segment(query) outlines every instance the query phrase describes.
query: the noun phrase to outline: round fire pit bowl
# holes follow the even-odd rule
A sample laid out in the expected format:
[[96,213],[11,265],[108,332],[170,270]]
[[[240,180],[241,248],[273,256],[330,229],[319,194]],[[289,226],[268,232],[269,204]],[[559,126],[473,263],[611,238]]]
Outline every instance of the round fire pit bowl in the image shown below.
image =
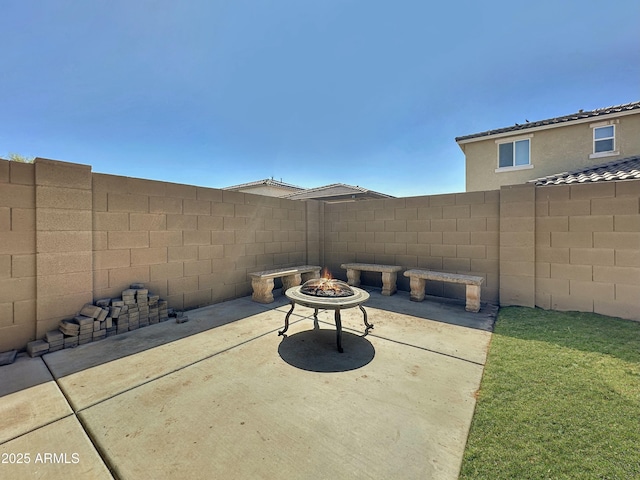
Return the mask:
[[300,293],[305,295],[317,297],[349,297],[354,295],[353,289],[345,282],[339,280],[322,278],[315,278],[307,281],[300,288]]
[[367,323],[367,313],[361,305],[370,298],[369,293],[359,288],[353,287],[348,287],[353,293],[346,296],[337,296],[311,295],[303,292],[302,290],[305,285],[289,288],[285,293],[286,297],[290,300],[291,308],[285,318],[285,328],[277,333],[283,336],[289,327],[289,318],[294,309],[296,304],[312,308],[314,308],[314,318],[317,322],[318,309],[334,310],[334,314],[337,333],[337,348],[340,353],[343,353],[342,342],[342,337],[341,310],[350,308],[359,307],[363,314],[363,320],[366,328],[365,333],[366,335],[369,329],[373,329],[374,325]]

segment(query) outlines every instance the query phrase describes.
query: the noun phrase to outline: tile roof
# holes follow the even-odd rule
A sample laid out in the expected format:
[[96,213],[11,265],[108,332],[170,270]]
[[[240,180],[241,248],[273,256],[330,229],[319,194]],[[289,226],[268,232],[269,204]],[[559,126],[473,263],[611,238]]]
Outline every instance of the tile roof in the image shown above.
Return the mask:
[[265,179],[223,188],[226,190],[240,190],[252,187],[267,186],[278,187],[289,192],[280,193],[277,197],[298,200],[309,199],[345,199],[339,197],[352,197],[360,199],[379,198],[395,198],[395,197],[364,188],[340,183],[332,184],[309,189],[289,184],[272,179]]
[[340,183],[336,183],[315,188],[307,189],[303,191],[290,194],[283,198],[294,199],[317,198],[335,197],[349,195],[360,195],[367,194],[379,198],[394,198],[392,196],[363,188],[358,186],[354,186]]
[[278,187],[289,189],[291,190],[302,191],[306,190],[305,188],[301,187],[275,180],[273,178],[269,179],[265,179],[231,186],[223,188],[226,190],[232,190],[249,187],[262,185]]
[[588,118],[621,113],[638,109],[640,114],[640,101],[636,101],[624,104],[597,109],[589,111],[580,111],[572,114],[538,121],[528,122],[508,127],[491,130],[474,134],[457,137],[454,139],[457,142],[504,133],[513,132],[530,129],[535,127],[552,126],[565,123],[584,119]]
[[636,156],[627,158],[568,172],[559,173],[557,174],[530,180],[529,183],[535,183],[536,186],[569,184],[636,179],[640,179],[640,156]]

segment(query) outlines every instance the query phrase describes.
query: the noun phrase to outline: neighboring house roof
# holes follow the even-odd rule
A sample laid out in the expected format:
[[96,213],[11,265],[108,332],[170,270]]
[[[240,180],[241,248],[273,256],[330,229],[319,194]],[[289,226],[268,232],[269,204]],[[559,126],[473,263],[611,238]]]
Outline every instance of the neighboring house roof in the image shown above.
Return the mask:
[[571,114],[538,121],[528,122],[508,127],[491,130],[474,134],[457,137],[454,140],[459,143],[482,137],[487,137],[493,135],[515,132],[540,127],[548,127],[559,126],[568,122],[572,122],[607,115],[624,113],[636,110],[640,113],[640,101],[639,101],[587,111],[579,110],[581,111]]
[[557,174],[530,180],[529,183],[535,183],[536,186],[569,184],[619,180],[640,179],[640,156],[635,156],[577,170]]
[[[277,194],[277,197],[298,200],[312,199],[329,201],[333,202],[338,201],[348,201],[369,199],[390,198],[395,198],[395,197],[356,186],[339,183],[327,185],[315,188],[307,189],[272,179],[265,179],[224,188],[224,190],[245,191],[258,190],[262,187],[270,187],[283,190]],[[269,195],[269,193],[257,193]]]
[[337,183],[306,190],[288,195],[284,198],[300,200],[305,199],[314,199],[331,201],[346,200],[355,200],[387,198],[395,198],[389,195],[377,192],[360,187],[339,183]]
[[238,190],[253,187],[264,186],[268,186],[286,189],[293,191],[299,191],[306,190],[302,187],[301,187],[285,183],[284,182],[275,180],[272,178],[270,179],[265,179],[232,186],[226,187],[223,189],[228,190]]

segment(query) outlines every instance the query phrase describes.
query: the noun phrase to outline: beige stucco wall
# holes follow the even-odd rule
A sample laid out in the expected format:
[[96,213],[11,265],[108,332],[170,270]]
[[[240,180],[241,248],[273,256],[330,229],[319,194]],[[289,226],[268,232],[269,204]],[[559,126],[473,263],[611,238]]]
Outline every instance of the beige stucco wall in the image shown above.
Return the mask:
[[[466,191],[475,191],[497,189],[504,185],[520,184],[536,178],[582,168],[640,154],[640,113],[617,117],[612,116],[605,120],[616,120],[616,150],[620,154],[597,158],[588,158],[593,152],[593,130],[591,125],[604,121],[596,117],[586,122],[539,130],[532,129],[516,132],[512,135],[497,138],[493,136],[489,138],[462,144],[462,148],[466,158]],[[504,141],[524,137],[531,134],[531,163],[534,168],[496,172],[498,157],[498,147],[495,140]]]

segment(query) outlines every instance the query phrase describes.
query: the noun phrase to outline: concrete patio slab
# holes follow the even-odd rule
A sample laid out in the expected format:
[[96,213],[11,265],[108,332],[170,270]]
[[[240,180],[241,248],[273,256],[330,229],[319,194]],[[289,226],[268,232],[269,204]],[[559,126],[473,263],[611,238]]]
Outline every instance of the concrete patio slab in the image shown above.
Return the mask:
[[[464,302],[450,305],[448,309],[443,309],[439,305],[437,315],[438,321],[425,321],[429,315],[433,318],[433,304],[418,304],[409,301],[407,292],[400,292],[392,297],[372,296],[373,301],[364,305],[366,311],[371,312],[368,316],[370,323],[374,323],[374,328],[369,332],[369,336],[385,338],[394,342],[401,343],[483,365],[486,361],[487,347],[491,335],[490,328],[495,317],[495,311],[489,307],[493,312],[491,317],[484,313],[470,314],[464,310]],[[349,309],[341,312],[343,329],[364,333],[363,315],[358,309]],[[318,314],[319,320],[329,325],[335,325],[333,311],[323,311]],[[467,324],[472,318],[474,321],[473,328],[464,328],[452,322],[457,321]],[[383,297],[385,309],[379,308],[379,301]],[[463,317],[462,312],[468,314],[469,318],[455,318]],[[402,314],[396,312],[396,306],[399,311],[405,310]],[[293,313],[298,311],[297,305]]]
[[[391,298],[373,290],[365,307],[375,328],[365,336],[361,312],[356,309],[343,311],[343,355],[336,351],[333,312],[320,311],[318,323],[313,321],[313,310],[296,306],[287,336],[277,336],[289,307],[283,296],[267,307],[244,298],[188,312],[188,323],[165,322],[90,344],[45,355],[44,363],[52,373],[39,384],[57,387],[38,397],[39,405],[52,401],[67,405],[42,426],[16,420],[21,429],[1,437],[0,452],[29,452],[31,457],[48,449],[68,456],[80,452],[80,463],[69,465],[15,465],[0,472],[1,478],[112,478],[130,479],[147,478],[412,478],[457,479],[490,338],[490,322],[482,311],[471,318],[461,305],[450,305],[431,320],[427,303],[410,302],[404,291]],[[0,396],[0,409],[16,415],[12,396],[28,389]],[[41,359],[26,359],[46,366]]]
[[[78,411],[118,394],[147,383],[168,374],[205,359],[241,343],[250,341],[265,334],[274,333],[283,316],[281,311],[259,309],[262,313],[206,330],[171,341],[174,336],[185,326],[193,327],[198,317],[215,317],[220,313],[213,310],[203,312],[189,313],[189,322],[182,324],[164,322],[148,339],[144,334],[148,330],[155,330],[148,327],[112,337],[92,346],[77,348],[68,353],[61,351],[45,356],[45,361],[74,409]],[[139,347],[164,336],[167,342],[144,350]],[[111,357],[111,361],[92,366],[101,356],[103,350],[106,358]],[[128,353],[132,347],[138,352],[132,355]],[[86,347],[87,353],[80,349]]]
[[[73,412],[53,378],[40,357],[31,358],[25,354],[20,354],[13,364],[0,367],[0,417],[2,421],[0,429],[0,444],[72,414]],[[0,469],[0,478],[7,478],[2,475],[2,469]],[[5,466],[0,462],[0,467]]]
[[0,464],[0,477],[7,480],[38,479],[48,480],[77,479],[112,480],[113,478],[107,466],[95,448],[76,416],[69,416],[25,434],[7,443],[0,443],[0,459],[6,460]]

